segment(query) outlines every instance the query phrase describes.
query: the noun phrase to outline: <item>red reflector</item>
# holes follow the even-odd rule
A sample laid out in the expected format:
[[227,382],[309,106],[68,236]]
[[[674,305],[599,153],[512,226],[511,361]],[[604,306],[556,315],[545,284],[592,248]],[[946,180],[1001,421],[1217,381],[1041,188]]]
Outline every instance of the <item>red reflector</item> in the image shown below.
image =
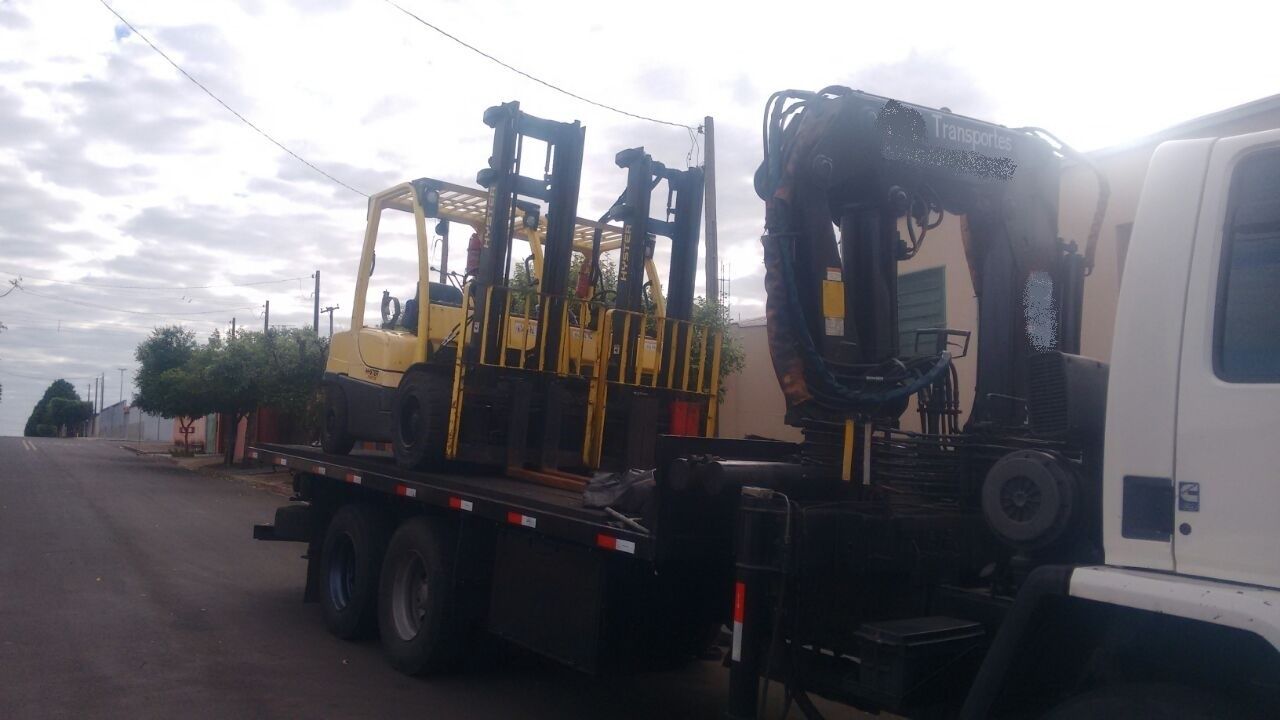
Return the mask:
[[694,402],[676,400],[671,402],[669,407],[670,419],[670,434],[684,436],[702,436],[701,421],[701,404]]
[[740,623],[744,621],[745,611],[745,583],[741,582],[735,582],[735,592],[733,608],[733,622]]
[[508,511],[507,516],[507,522],[511,524],[519,525],[530,528],[536,528],[537,522],[535,517],[524,515],[520,513],[512,511]]
[[610,536],[603,534],[597,534],[596,542],[599,547],[612,550],[616,545],[616,539]]

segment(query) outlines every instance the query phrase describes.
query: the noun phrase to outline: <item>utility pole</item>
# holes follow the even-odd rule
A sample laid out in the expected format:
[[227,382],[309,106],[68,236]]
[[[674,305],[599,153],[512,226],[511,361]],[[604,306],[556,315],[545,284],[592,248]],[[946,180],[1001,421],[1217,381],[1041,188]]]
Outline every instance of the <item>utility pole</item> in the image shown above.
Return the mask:
[[329,338],[332,339],[333,329],[333,312],[339,308],[338,304],[331,306],[327,306],[320,311],[329,315]]
[[718,233],[716,207],[715,161],[714,118],[707,115],[704,119],[705,149],[704,173],[705,177],[705,290],[707,299],[719,305],[719,286]]
[[122,403],[123,399],[123,394],[124,382],[123,378],[126,368],[120,367],[118,369],[120,373],[120,389],[119,393],[120,395],[119,399]]
[[99,375],[99,411],[105,409],[105,371]]
[[93,384],[93,388],[91,400],[93,407],[93,411],[96,415],[98,411],[98,395],[97,388],[98,378],[95,376]]
[[230,339],[234,340],[236,333],[236,319],[237,318],[233,317],[231,322],[231,326]]
[[264,335],[268,334],[269,325],[270,301],[266,299],[264,306]]
[[313,306],[313,327],[318,338],[319,332],[319,325],[320,303],[319,295],[320,293],[320,271],[317,269],[314,274],[315,283],[314,287]]

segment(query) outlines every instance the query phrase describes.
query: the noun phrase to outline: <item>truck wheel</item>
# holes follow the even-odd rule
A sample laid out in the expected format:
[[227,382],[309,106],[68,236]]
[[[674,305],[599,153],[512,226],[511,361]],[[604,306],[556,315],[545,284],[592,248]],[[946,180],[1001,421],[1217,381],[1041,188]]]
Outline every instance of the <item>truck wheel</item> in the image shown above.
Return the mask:
[[438,466],[444,459],[451,399],[451,378],[444,374],[418,370],[407,373],[398,388],[393,409],[393,445],[396,462],[402,468],[414,470]]
[[330,522],[321,548],[320,599],[326,625],[331,633],[340,638],[350,640],[366,636],[373,627],[376,616],[379,572],[386,545],[385,521],[373,507],[365,505],[346,505],[339,509]]
[[447,527],[441,520],[417,516],[404,522],[392,537],[381,575],[378,618],[382,645],[392,665],[401,672],[412,675],[442,672],[453,668],[460,657],[463,634],[454,610],[452,555]]
[[1202,720],[1248,718],[1260,717],[1235,703],[1229,698],[1215,695],[1197,688],[1163,683],[1125,683],[1101,687],[1073,698],[1054,708],[1043,716],[1043,720]]
[[353,448],[355,441],[350,432],[348,421],[348,409],[344,391],[338,385],[330,383],[324,386],[323,416],[321,426],[321,447],[326,454],[347,455]]

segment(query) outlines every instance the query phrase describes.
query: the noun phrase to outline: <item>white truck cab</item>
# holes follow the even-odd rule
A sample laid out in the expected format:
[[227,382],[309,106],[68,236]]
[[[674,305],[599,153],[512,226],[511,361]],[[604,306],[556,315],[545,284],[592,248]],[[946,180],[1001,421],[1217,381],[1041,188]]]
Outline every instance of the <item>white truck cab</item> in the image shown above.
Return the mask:
[[1103,524],[1106,567],[1077,568],[1071,576],[1070,595],[1233,627],[1255,633],[1280,649],[1280,129],[1233,137],[1166,142],[1154,152],[1137,212],[1118,307],[1109,382],[1104,460]]

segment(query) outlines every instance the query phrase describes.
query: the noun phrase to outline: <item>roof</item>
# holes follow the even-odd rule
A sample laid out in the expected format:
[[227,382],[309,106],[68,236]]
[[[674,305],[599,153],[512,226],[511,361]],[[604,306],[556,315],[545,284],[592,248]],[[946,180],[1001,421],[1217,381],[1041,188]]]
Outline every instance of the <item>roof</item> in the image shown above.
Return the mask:
[[1140,138],[1085,153],[1092,157],[1106,156],[1175,139],[1212,136],[1215,128],[1261,115],[1276,114],[1276,126],[1280,128],[1280,94],[1262,98],[1184,121]]
[[[488,191],[432,179],[431,183],[439,190],[439,217],[466,223],[482,231],[486,218]],[[602,228],[602,244],[612,240],[621,241],[623,229],[615,225],[605,224],[579,217],[575,223],[574,246],[591,246],[595,229]],[[374,196],[389,195],[386,206],[412,213],[412,186],[406,182]],[[543,229],[545,232],[545,218],[542,218]]]

